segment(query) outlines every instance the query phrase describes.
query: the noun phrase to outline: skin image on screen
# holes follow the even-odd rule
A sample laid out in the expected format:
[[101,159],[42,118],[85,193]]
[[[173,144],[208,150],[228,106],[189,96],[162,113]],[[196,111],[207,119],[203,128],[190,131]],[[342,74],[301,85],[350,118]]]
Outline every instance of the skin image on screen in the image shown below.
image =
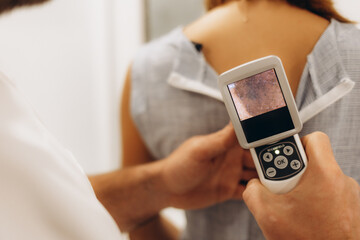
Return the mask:
[[228,88],[231,94],[234,103],[241,121],[278,109],[278,108],[285,107],[286,105],[283,95],[278,82],[276,74],[274,68],[247,78],[233,83],[228,85]]

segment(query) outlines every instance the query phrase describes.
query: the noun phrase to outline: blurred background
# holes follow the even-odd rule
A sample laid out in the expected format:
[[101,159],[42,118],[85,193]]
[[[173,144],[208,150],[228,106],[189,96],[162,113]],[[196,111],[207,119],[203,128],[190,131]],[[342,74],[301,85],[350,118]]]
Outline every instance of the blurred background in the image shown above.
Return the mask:
[[[87,173],[94,174],[118,168],[121,162],[121,143],[119,125],[119,106],[123,82],[127,68],[138,48],[146,42],[158,37],[179,25],[185,25],[203,14],[203,0],[53,0],[46,4],[5,14],[0,17],[0,70],[12,79],[32,104],[50,130],[66,147],[72,151]],[[360,22],[360,0],[335,0],[337,8],[348,18]],[[178,226],[183,227],[185,223],[183,212],[168,208],[164,213],[172,218]]]

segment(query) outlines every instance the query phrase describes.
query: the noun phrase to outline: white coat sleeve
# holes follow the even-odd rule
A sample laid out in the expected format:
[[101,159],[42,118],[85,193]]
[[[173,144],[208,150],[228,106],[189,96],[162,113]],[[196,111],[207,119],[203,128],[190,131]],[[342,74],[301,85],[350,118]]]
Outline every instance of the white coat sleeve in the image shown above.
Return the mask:
[[36,114],[9,80],[0,73],[0,239],[34,239],[38,240],[71,239],[78,240],[121,239],[121,234],[116,224],[109,214],[97,199],[86,176],[70,152],[63,148],[47,130],[38,118]]

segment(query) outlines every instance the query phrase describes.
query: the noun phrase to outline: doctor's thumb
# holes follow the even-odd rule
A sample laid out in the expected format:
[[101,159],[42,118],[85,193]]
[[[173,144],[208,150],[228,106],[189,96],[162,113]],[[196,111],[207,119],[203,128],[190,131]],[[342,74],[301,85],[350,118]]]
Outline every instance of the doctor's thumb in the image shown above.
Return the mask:
[[261,210],[261,209],[265,204],[270,194],[272,193],[264,187],[259,180],[260,179],[251,179],[248,183],[244,192],[243,193],[243,199],[245,203],[253,215],[256,217],[257,213],[262,211]]

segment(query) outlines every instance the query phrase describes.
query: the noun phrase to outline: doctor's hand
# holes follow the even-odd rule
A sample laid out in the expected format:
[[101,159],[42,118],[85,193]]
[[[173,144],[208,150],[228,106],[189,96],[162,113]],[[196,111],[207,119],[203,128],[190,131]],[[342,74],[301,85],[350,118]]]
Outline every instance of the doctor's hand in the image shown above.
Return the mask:
[[242,199],[242,195],[245,188],[244,183],[257,176],[253,161],[249,151],[242,149],[239,145],[235,135],[233,127],[230,124],[223,129],[215,133],[191,138],[185,142],[168,157],[164,162],[162,174],[166,189],[170,194],[169,202],[171,206],[180,208],[189,209],[205,207],[220,202],[231,199]]
[[270,192],[260,184],[259,180],[253,180],[249,182],[243,196],[245,202],[257,221],[265,237],[270,240],[295,239],[360,239],[360,192],[358,183],[353,179],[344,175],[334,158],[328,137],[322,133],[317,132],[303,137],[303,144],[309,161],[307,169],[299,183],[291,192],[281,195],[277,195]]
[[[126,231],[140,230],[140,234],[145,231],[146,239],[150,239],[147,230],[164,233],[167,227],[163,227],[163,223],[158,214],[162,209],[170,206],[180,208],[191,209],[204,207],[230,199],[241,199],[245,187],[241,184],[257,176],[253,162],[249,152],[241,148],[238,143],[232,126],[228,125],[224,129],[212,134],[190,138],[180,146],[167,158],[149,163],[117,170],[112,172],[89,177],[97,197],[113,217],[121,230]],[[161,235],[154,235],[153,239],[169,239]]]

